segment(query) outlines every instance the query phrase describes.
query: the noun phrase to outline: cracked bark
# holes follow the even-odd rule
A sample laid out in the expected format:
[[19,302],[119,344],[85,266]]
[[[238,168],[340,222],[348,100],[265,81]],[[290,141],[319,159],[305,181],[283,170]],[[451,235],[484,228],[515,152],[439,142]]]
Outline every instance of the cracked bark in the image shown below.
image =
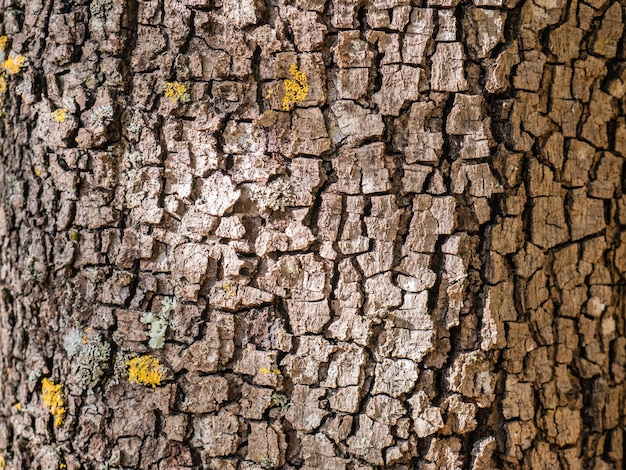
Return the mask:
[[[623,159],[626,155],[626,61],[623,4],[615,1],[389,0],[121,0],[2,0],[0,31],[8,37],[1,61],[21,54],[27,60],[16,74],[4,66],[0,167],[0,455],[7,468],[283,469],[617,469],[623,467],[626,352],[623,289],[626,267],[626,198],[623,194]],[[128,383],[127,359],[148,353],[165,366],[159,387]],[[58,427],[40,396],[43,377],[64,385],[65,422]],[[282,101],[294,63],[307,77],[308,94],[287,111]],[[161,315],[173,301],[163,348],[150,348],[146,314]],[[165,97],[167,82],[186,87],[176,100]]]

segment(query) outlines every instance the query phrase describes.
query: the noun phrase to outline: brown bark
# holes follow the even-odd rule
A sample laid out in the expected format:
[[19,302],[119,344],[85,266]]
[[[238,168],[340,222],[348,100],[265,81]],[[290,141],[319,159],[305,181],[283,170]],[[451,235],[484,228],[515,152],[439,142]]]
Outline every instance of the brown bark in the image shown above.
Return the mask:
[[119,0],[1,0],[0,18],[6,39],[2,58],[0,160],[0,468],[284,469],[618,469],[623,467],[626,349],[623,292],[626,267],[626,208],[622,172],[626,155],[624,5],[617,1],[443,0]]

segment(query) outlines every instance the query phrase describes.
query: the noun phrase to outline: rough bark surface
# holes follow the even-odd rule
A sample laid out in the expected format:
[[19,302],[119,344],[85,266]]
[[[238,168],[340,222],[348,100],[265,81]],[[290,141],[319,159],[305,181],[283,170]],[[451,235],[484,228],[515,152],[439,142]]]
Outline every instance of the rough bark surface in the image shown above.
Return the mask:
[[[623,302],[626,261],[626,202],[622,164],[626,155],[626,65],[623,3],[609,0],[423,0],[0,0],[2,127],[0,165],[0,468],[27,469],[350,469],[622,469],[625,415],[626,333]],[[159,368],[133,370],[141,360],[158,362]]]

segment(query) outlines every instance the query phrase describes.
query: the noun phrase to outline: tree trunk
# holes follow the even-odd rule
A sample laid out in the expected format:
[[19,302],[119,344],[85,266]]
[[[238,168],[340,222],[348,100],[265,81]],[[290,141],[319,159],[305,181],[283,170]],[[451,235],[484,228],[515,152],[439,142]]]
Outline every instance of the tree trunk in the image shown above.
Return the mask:
[[0,468],[25,469],[392,469],[618,469],[623,467],[626,354],[624,303],[626,248],[623,160],[626,156],[626,63],[623,2],[546,0],[215,0],[2,0],[0,103],[2,107],[0,171]]

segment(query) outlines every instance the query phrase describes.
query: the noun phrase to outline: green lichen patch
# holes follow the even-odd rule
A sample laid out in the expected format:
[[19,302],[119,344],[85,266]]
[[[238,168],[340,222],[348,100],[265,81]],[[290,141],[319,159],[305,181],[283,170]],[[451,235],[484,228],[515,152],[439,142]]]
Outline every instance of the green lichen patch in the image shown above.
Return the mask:
[[110,344],[102,339],[101,335],[96,335],[89,339],[85,338],[85,342],[80,348],[76,362],[73,363],[72,372],[81,388],[88,390],[93,389],[100,381],[105,372],[108,367],[108,363],[111,351]]

